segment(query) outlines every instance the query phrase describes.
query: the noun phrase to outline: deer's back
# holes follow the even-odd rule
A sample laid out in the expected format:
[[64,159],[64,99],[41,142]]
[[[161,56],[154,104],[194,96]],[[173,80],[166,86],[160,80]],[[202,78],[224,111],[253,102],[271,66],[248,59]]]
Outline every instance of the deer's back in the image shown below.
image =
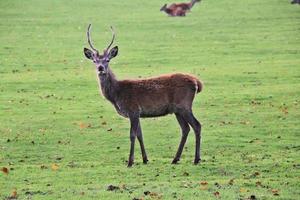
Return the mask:
[[178,4],[173,3],[175,4],[171,4],[169,8],[171,9],[175,9],[180,8],[184,10],[186,10],[190,9],[190,8],[189,4],[185,3],[176,3]]

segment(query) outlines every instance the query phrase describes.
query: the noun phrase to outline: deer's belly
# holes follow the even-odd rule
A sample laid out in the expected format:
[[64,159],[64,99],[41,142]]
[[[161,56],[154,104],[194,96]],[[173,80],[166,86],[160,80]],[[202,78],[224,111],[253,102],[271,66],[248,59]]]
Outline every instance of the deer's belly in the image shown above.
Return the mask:
[[171,114],[175,112],[175,107],[172,105],[163,105],[151,107],[147,106],[134,106],[135,109],[128,111],[130,110],[124,109],[128,107],[125,106],[125,107],[120,104],[116,103],[114,106],[117,112],[122,116],[126,118],[128,118],[131,112],[135,113],[139,113],[139,115],[141,118],[154,117],[165,116],[163,115]]
[[158,107],[160,108],[141,108],[140,111],[140,117],[144,118],[151,117],[156,117],[163,116],[165,115],[174,113],[174,109],[173,106],[167,105],[163,106]]

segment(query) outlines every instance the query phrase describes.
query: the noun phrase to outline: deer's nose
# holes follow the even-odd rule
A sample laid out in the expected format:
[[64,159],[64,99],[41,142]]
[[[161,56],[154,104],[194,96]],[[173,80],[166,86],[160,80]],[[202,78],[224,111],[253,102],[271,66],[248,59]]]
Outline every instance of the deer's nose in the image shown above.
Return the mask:
[[98,65],[98,70],[99,72],[104,71],[104,66],[100,65],[99,67]]

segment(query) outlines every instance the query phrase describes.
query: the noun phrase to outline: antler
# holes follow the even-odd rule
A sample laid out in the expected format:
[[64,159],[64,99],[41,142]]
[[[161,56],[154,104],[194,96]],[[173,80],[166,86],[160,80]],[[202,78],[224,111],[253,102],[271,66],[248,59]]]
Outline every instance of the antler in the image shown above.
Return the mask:
[[112,26],[110,26],[111,30],[113,34],[113,36],[112,40],[106,49],[107,52],[113,43],[115,38],[115,34],[114,30]]
[[87,32],[87,36],[88,42],[90,46],[94,51],[98,52],[98,50],[94,48],[91,41],[90,32],[91,24],[89,24]]

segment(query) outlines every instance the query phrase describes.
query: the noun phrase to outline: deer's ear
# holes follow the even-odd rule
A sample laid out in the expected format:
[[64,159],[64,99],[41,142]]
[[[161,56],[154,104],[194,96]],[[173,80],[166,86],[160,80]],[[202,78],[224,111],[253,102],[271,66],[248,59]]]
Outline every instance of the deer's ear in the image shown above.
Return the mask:
[[167,6],[167,4],[165,4],[161,7],[160,11],[163,11]]
[[90,49],[86,48],[84,48],[84,53],[86,57],[87,58],[92,60],[92,57],[93,53]]
[[111,59],[117,56],[118,54],[118,46],[116,46],[112,48],[109,53],[109,59]]

